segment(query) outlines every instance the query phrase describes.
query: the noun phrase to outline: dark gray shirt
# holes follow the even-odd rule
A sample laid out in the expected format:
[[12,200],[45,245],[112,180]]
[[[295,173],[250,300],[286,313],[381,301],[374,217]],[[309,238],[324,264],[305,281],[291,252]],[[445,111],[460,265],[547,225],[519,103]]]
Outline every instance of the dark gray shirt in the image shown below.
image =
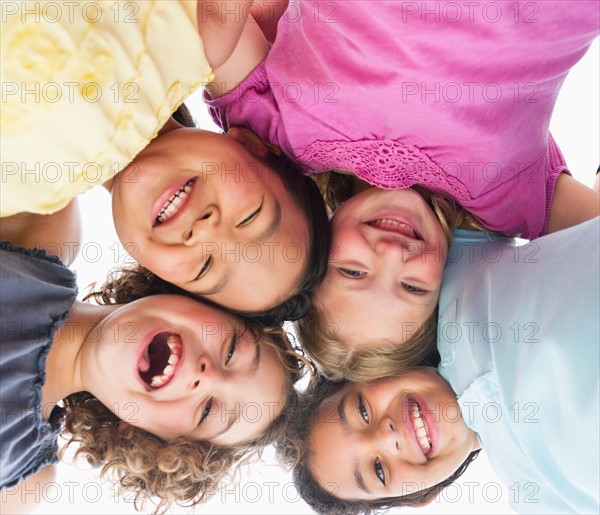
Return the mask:
[[41,388],[45,381],[46,358],[57,330],[62,326],[77,295],[76,279],[74,273],[64,266],[57,256],[48,255],[43,251],[18,247],[8,242],[1,242],[0,247],[0,402],[1,409],[0,434],[0,488],[13,486],[46,465],[56,462],[58,424],[42,419]]

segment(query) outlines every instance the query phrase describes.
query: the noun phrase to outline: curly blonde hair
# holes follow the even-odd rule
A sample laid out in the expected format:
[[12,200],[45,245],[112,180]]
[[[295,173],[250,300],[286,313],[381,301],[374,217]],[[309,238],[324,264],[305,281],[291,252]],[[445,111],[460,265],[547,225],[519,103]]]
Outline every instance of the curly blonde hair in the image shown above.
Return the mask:
[[[117,479],[123,494],[129,493],[134,495],[136,509],[141,510],[149,503],[154,505],[154,512],[164,512],[174,503],[188,507],[204,502],[217,492],[219,484],[235,471],[236,466],[261,453],[264,448],[284,435],[289,425],[297,404],[297,392],[293,384],[303,375],[306,360],[295,351],[282,327],[261,327],[251,321],[246,321],[247,329],[253,331],[259,340],[275,349],[286,371],[285,399],[281,413],[273,420],[265,432],[249,442],[233,446],[217,446],[204,441],[193,441],[183,438],[166,441],[119,418],[90,393],[81,391],[62,400],[64,407],[61,434],[66,440],[66,444],[61,450],[61,458],[70,445],[76,445],[75,458],[85,458],[89,464],[100,469],[102,477]],[[146,277],[139,269],[126,266],[113,271],[102,286],[86,296],[85,300],[92,298],[102,304],[124,304],[146,296],[164,293],[176,293],[175,288],[166,282]]]
[[[337,336],[334,324],[325,319],[318,303],[313,301],[305,317],[294,323],[302,346],[308,355],[318,366],[321,373],[333,381],[347,380],[359,382],[367,382],[383,377],[396,375],[405,370],[423,363],[435,361],[437,350],[437,310],[411,334],[407,340],[400,344],[396,341],[385,341],[375,342],[368,348],[350,350]],[[452,241],[452,232],[460,226],[475,230],[485,230],[481,223],[453,200],[443,197],[420,186],[414,186],[431,208],[439,221],[449,246]],[[330,215],[353,195],[354,177],[333,172],[326,172],[314,178],[326,201]]]

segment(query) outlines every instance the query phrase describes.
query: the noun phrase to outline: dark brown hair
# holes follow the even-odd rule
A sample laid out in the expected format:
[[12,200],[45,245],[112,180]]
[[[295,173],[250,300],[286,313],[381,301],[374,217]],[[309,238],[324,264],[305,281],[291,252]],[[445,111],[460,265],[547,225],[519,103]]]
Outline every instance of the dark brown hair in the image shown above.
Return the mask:
[[293,425],[289,429],[284,438],[276,443],[277,454],[282,463],[293,467],[293,476],[296,489],[305,502],[317,513],[331,515],[348,515],[381,513],[391,508],[405,506],[416,507],[429,501],[437,496],[441,491],[459,478],[479,453],[479,450],[471,452],[467,458],[450,477],[434,486],[408,495],[386,498],[373,501],[352,501],[339,498],[322,487],[315,479],[310,467],[310,453],[307,443],[312,425],[319,415],[319,407],[324,400],[337,392],[347,382],[334,382],[320,376],[313,380],[305,392],[301,394]]

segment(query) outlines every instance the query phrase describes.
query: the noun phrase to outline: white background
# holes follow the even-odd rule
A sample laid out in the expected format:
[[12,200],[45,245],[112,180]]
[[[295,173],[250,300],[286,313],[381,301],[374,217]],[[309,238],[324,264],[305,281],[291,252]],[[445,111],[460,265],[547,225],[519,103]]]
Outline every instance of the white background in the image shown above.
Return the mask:
[[[565,157],[571,171],[576,178],[588,185],[593,183],[596,169],[600,161],[598,150],[599,135],[599,64],[598,40],[569,76],[558,100],[551,126],[551,130]],[[299,499],[291,483],[291,476],[274,462],[269,451],[261,463],[242,469],[235,485],[216,495],[212,501],[196,509],[199,514],[228,513],[269,513],[308,514],[312,511]],[[60,464],[58,483],[28,493],[28,498],[41,500],[36,513],[110,514],[123,514],[136,513],[133,503],[117,499],[116,488],[106,484],[101,486],[94,471],[85,471],[77,465]],[[84,222],[84,241],[80,254],[73,267],[77,271],[81,293],[93,280],[102,281],[109,269],[127,257],[113,230],[109,194],[98,187],[81,197],[81,205]],[[471,466],[458,484],[447,490],[441,498],[420,512],[437,513],[511,513],[507,500],[516,490],[501,489],[483,453]],[[199,95],[195,94],[188,102],[201,126],[209,129]],[[171,513],[190,513],[189,509],[175,508]],[[401,513],[413,513],[413,510],[404,509]],[[521,484],[521,494],[526,493]]]

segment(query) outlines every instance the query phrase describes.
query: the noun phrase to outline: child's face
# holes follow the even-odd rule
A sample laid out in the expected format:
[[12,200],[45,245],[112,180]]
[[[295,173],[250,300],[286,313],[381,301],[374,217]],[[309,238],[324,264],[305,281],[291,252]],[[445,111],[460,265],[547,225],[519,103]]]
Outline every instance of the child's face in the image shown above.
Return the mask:
[[385,191],[372,188],[351,198],[338,209],[331,220],[333,243],[326,279],[317,291],[315,302],[335,334],[335,338],[352,348],[368,345],[370,341],[405,342],[433,312],[438,300],[447,250],[447,241],[438,219],[422,197],[412,189]]
[[285,394],[285,372],[275,350],[265,343],[257,343],[252,331],[246,331],[240,320],[219,310],[182,296],[160,295],[144,298],[121,307],[105,318],[84,344],[81,375],[84,387],[123,420],[168,440],[180,436],[196,440],[205,440],[218,445],[230,445],[250,440],[262,433],[282,410]]
[[243,312],[263,311],[280,303],[294,293],[307,262],[308,232],[307,221],[278,176],[242,145],[230,137],[196,129],[179,129],[160,135],[116,178],[112,189],[114,222],[119,238],[136,260],[165,280],[229,308]]
[[317,482],[338,498],[349,500],[372,500],[409,494],[432,486],[448,478],[478,445],[477,435],[465,426],[453,391],[434,369],[420,368],[411,370],[400,376],[377,381],[364,385],[349,383],[322,403],[316,420],[311,427],[308,442],[310,455],[309,466]]

